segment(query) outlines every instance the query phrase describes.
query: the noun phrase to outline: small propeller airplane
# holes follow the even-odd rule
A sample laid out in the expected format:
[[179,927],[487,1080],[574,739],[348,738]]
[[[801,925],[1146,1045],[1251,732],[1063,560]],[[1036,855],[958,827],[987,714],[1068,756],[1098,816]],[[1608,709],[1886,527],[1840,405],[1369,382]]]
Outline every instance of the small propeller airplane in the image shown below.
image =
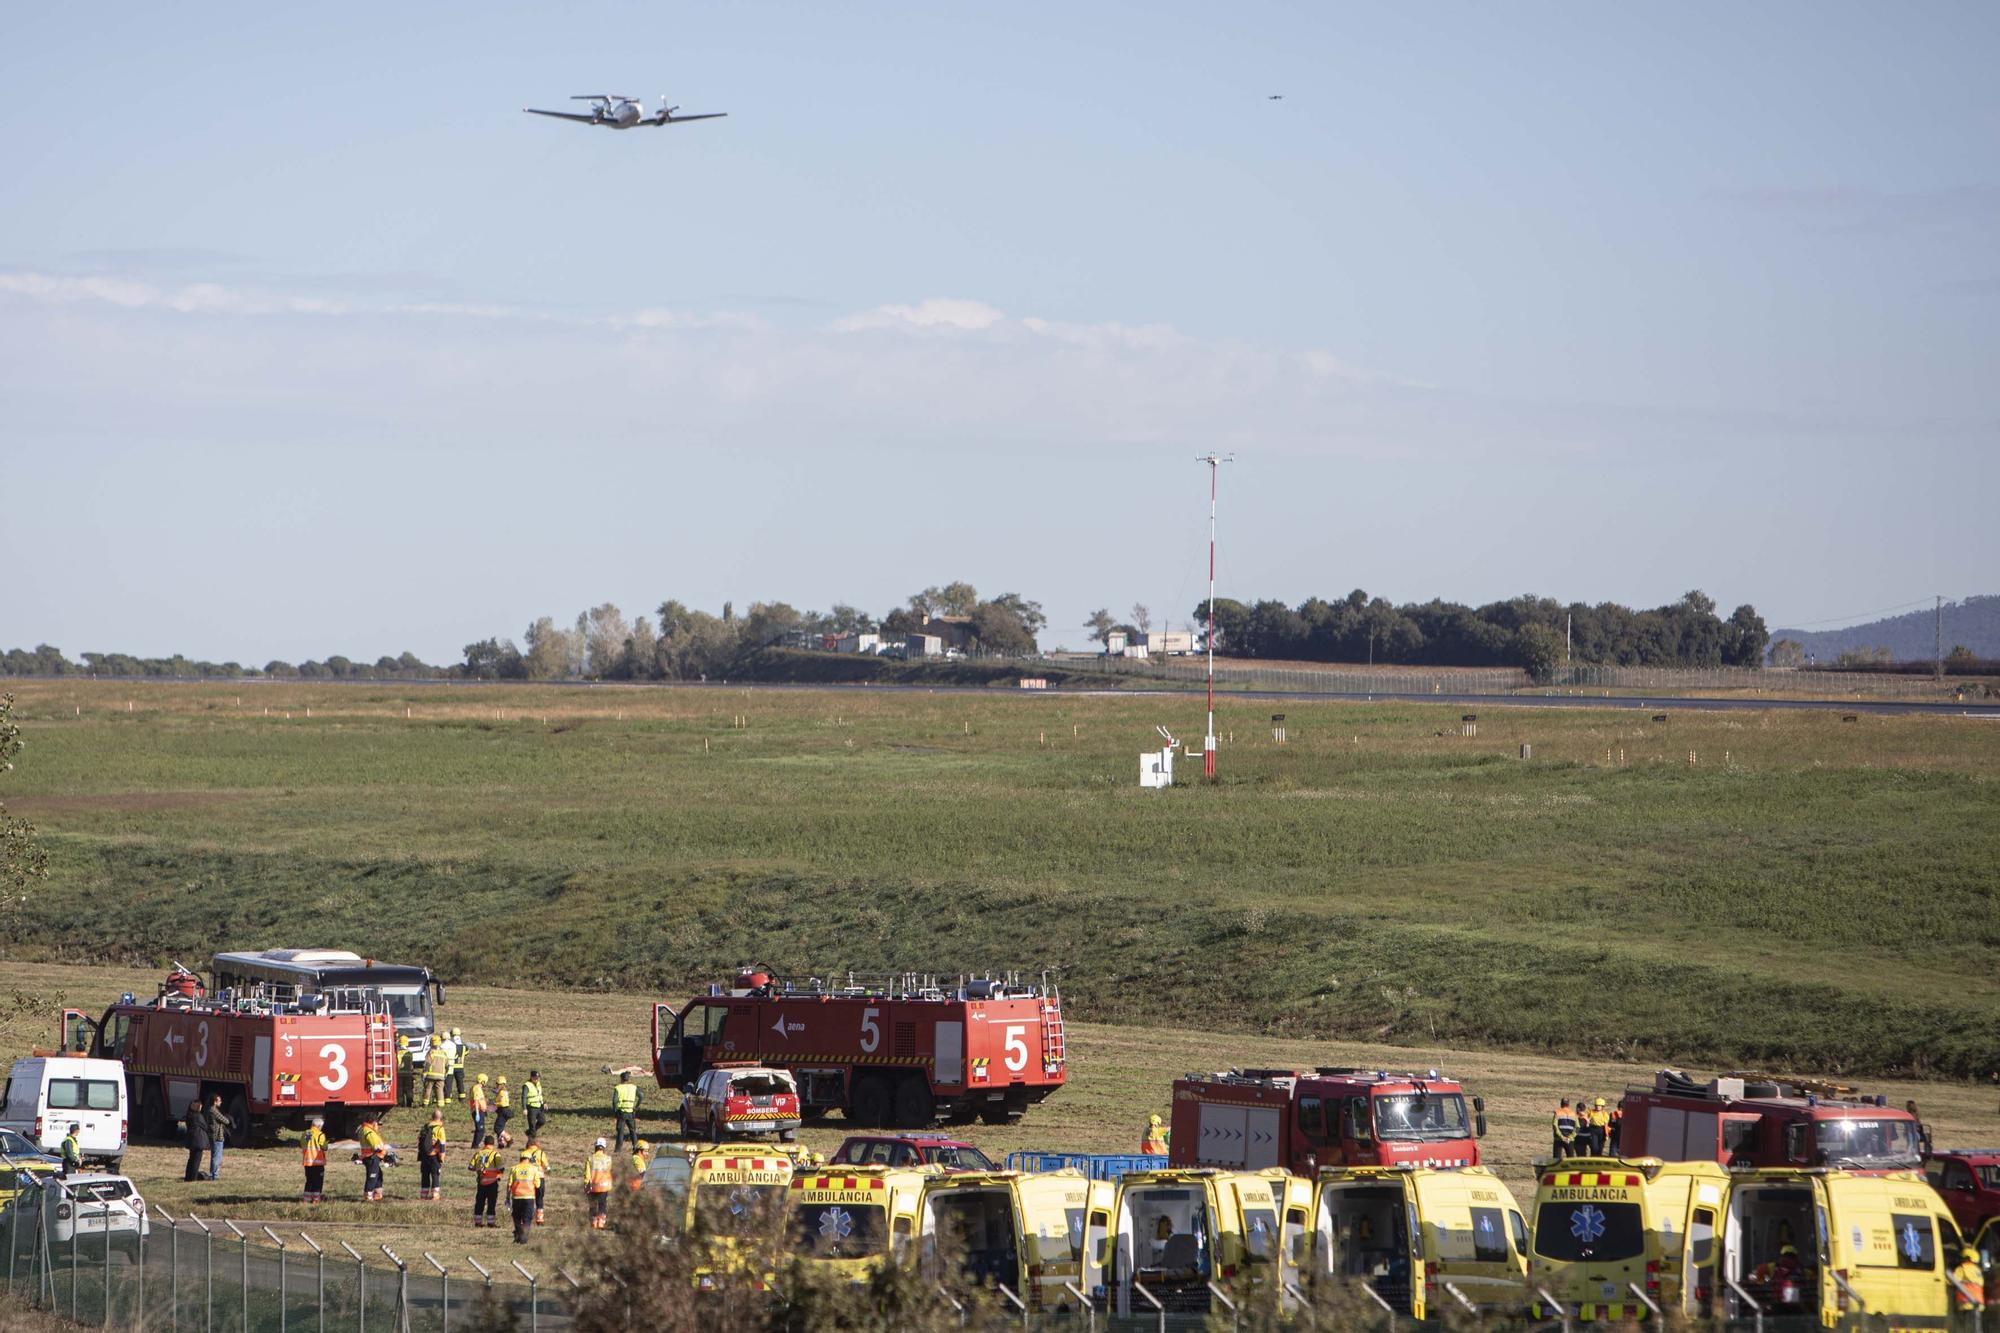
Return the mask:
[[729,113],[706,113],[678,116],[679,107],[668,105],[664,95],[660,100],[660,110],[648,115],[641,100],[626,94],[574,95],[570,100],[591,102],[593,106],[586,114],[523,107],[524,112],[621,130],[644,126],[659,126],[724,117]]

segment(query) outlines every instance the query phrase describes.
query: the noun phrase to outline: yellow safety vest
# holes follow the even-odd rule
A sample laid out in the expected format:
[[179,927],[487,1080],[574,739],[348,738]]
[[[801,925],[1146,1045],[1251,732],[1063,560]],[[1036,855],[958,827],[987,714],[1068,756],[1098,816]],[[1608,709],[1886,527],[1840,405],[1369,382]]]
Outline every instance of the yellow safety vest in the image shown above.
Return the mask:
[[485,1084],[475,1084],[469,1096],[470,1109],[475,1114],[484,1114],[488,1108],[488,1099]]
[[303,1165],[308,1167],[323,1166],[326,1161],[327,1139],[323,1132],[316,1128],[312,1128],[305,1134],[301,1145]]
[[530,1109],[541,1109],[544,1105],[542,1088],[538,1080],[530,1079],[522,1085],[522,1091],[524,1106]]
[[483,1148],[474,1154],[468,1168],[475,1172],[480,1185],[489,1185],[497,1183],[506,1172],[497,1149]]
[[441,1048],[433,1047],[427,1057],[425,1065],[425,1078],[442,1081],[450,1071],[450,1060]]
[[506,1085],[499,1085],[495,1091],[495,1103],[497,1107],[503,1109],[510,1108],[511,1102],[511,1091]]
[[613,1187],[612,1166],[609,1154],[602,1151],[594,1151],[589,1159],[586,1168],[586,1190],[590,1193],[609,1193]]
[[614,1087],[614,1104],[617,1111],[622,1114],[629,1114],[634,1112],[638,1103],[639,1095],[638,1085],[631,1083],[620,1083]]
[[507,1169],[506,1178],[509,1196],[515,1200],[532,1200],[541,1181],[542,1171],[532,1160],[523,1159]]

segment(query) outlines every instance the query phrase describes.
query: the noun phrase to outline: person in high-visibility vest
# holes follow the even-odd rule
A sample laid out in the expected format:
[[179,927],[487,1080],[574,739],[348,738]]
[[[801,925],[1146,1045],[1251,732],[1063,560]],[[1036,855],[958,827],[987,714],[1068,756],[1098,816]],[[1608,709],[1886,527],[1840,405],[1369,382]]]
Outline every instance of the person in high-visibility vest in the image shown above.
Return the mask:
[[466,1096],[465,1072],[466,1064],[466,1048],[461,1029],[454,1027],[451,1032],[451,1047],[452,1053],[451,1076],[456,1096],[462,1099]]
[[1563,1159],[1577,1155],[1577,1138],[1579,1127],[1578,1117],[1567,1098],[1562,1098],[1552,1120],[1553,1140],[1553,1157]]
[[383,1195],[383,1169],[387,1145],[373,1117],[363,1121],[359,1130],[357,1157],[364,1169],[364,1199],[373,1202],[381,1202]]
[[1168,1131],[1164,1128],[1162,1118],[1158,1113],[1149,1114],[1147,1125],[1142,1135],[1140,1153],[1150,1155],[1165,1155],[1169,1149]]
[[419,1157],[420,1177],[420,1200],[441,1200],[441,1170],[447,1147],[447,1133],[442,1110],[433,1110],[429,1121],[420,1132],[417,1148]]
[[593,1151],[586,1162],[584,1187],[589,1207],[590,1228],[604,1230],[608,1222],[608,1203],[613,1187],[612,1160],[603,1138],[597,1138]]
[[492,1135],[487,1135],[482,1144],[472,1156],[468,1168],[475,1176],[476,1190],[473,1208],[473,1223],[475,1227],[497,1227],[496,1207],[501,1180],[507,1170]]
[[1611,1118],[1604,1099],[1599,1096],[1585,1115],[1588,1131],[1589,1152],[1591,1156],[1603,1156],[1608,1149]]
[[66,1177],[81,1170],[82,1163],[79,1138],[81,1126],[79,1122],[74,1122],[69,1125],[68,1130],[60,1146],[61,1166],[58,1173],[60,1177]]
[[506,1126],[513,1115],[510,1090],[505,1075],[498,1075],[493,1093],[493,1131],[502,1144],[511,1144],[511,1139]]
[[524,1147],[517,1162],[508,1168],[504,1177],[504,1186],[510,1202],[515,1243],[526,1243],[530,1231],[537,1220],[536,1195],[545,1178],[544,1170],[531,1155],[529,1148]]
[[1985,1290],[1986,1277],[1977,1250],[1968,1245],[1962,1249],[1960,1263],[1950,1271],[1954,1282],[1954,1308],[1961,1312],[1983,1311],[1986,1307]]
[[424,1075],[423,1106],[435,1105],[442,1106],[448,1104],[446,1083],[450,1070],[450,1055],[442,1041],[432,1041],[425,1059]]
[[397,1097],[399,1106],[408,1107],[413,1104],[415,1075],[414,1060],[410,1039],[405,1033],[397,1036]]
[[649,1164],[650,1147],[647,1141],[641,1139],[632,1153],[630,1166],[632,1175],[627,1187],[634,1193],[639,1192],[643,1187]]
[[1615,1156],[1621,1153],[1623,1109],[1622,1102],[1611,1107],[1608,1129],[1608,1152]]
[[621,1073],[619,1082],[613,1089],[614,1110],[616,1115],[615,1143],[622,1147],[628,1138],[635,1147],[638,1140],[636,1125],[636,1113],[641,1100],[640,1088],[632,1079],[630,1069]]
[[475,1140],[483,1139],[485,1131],[485,1125],[490,1103],[485,1074],[479,1074],[475,1081],[467,1101],[473,1123],[473,1136]]
[[545,1094],[538,1070],[532,1070],[522,1086],[522,1099],[526,1120],[526,1131],[530,1136],[538,1134],[546,1119]]
[[536,1136],[530,1135],[522,1150],[523,1157],[534,1162],[541,1172],[534,1194],[534,1218],[538,1223],[546,1220],[545,1208],[546,1182],[551,1166],[547,1153],[541,1146]]
[[322,1201],[328,1141],[323,1128],[323,1117],[315,1116],[310,1119],[308,1128],[301,1142],[302,1163],[304,1175],[302,1202],[316,1204]]

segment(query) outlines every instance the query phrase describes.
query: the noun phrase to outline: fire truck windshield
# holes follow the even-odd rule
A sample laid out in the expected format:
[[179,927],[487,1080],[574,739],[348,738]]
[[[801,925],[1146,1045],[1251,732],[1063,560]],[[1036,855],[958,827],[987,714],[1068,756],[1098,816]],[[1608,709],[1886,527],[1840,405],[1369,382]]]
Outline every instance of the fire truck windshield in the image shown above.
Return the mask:
[[1462,1138],[1468,1135],[1468,1122],[1464,1100],[1461,1094],[1382,1094],[1374,1099],[1376,1135],[1383,1140],[1425,1140]]
[[1816,1146],[1828,1165],[1873,1168],[1897,1167],[1918,1168],[1920,1153],[1914,1125],[1907,1120],[1842,1117],[1818,1120],[1815,1128]]

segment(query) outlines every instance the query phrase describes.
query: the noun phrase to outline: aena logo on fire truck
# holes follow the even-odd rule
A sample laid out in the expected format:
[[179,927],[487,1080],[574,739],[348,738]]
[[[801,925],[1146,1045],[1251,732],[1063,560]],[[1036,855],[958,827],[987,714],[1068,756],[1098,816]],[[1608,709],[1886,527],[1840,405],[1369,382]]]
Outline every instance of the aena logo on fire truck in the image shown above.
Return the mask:
[[773,1029],[780,1038],[786,1037],[788,1033],[803,1033],[805,1029],[804,1023],[800,1021],[793,1021],[789,1022],[781,1016],[773,1023]]

